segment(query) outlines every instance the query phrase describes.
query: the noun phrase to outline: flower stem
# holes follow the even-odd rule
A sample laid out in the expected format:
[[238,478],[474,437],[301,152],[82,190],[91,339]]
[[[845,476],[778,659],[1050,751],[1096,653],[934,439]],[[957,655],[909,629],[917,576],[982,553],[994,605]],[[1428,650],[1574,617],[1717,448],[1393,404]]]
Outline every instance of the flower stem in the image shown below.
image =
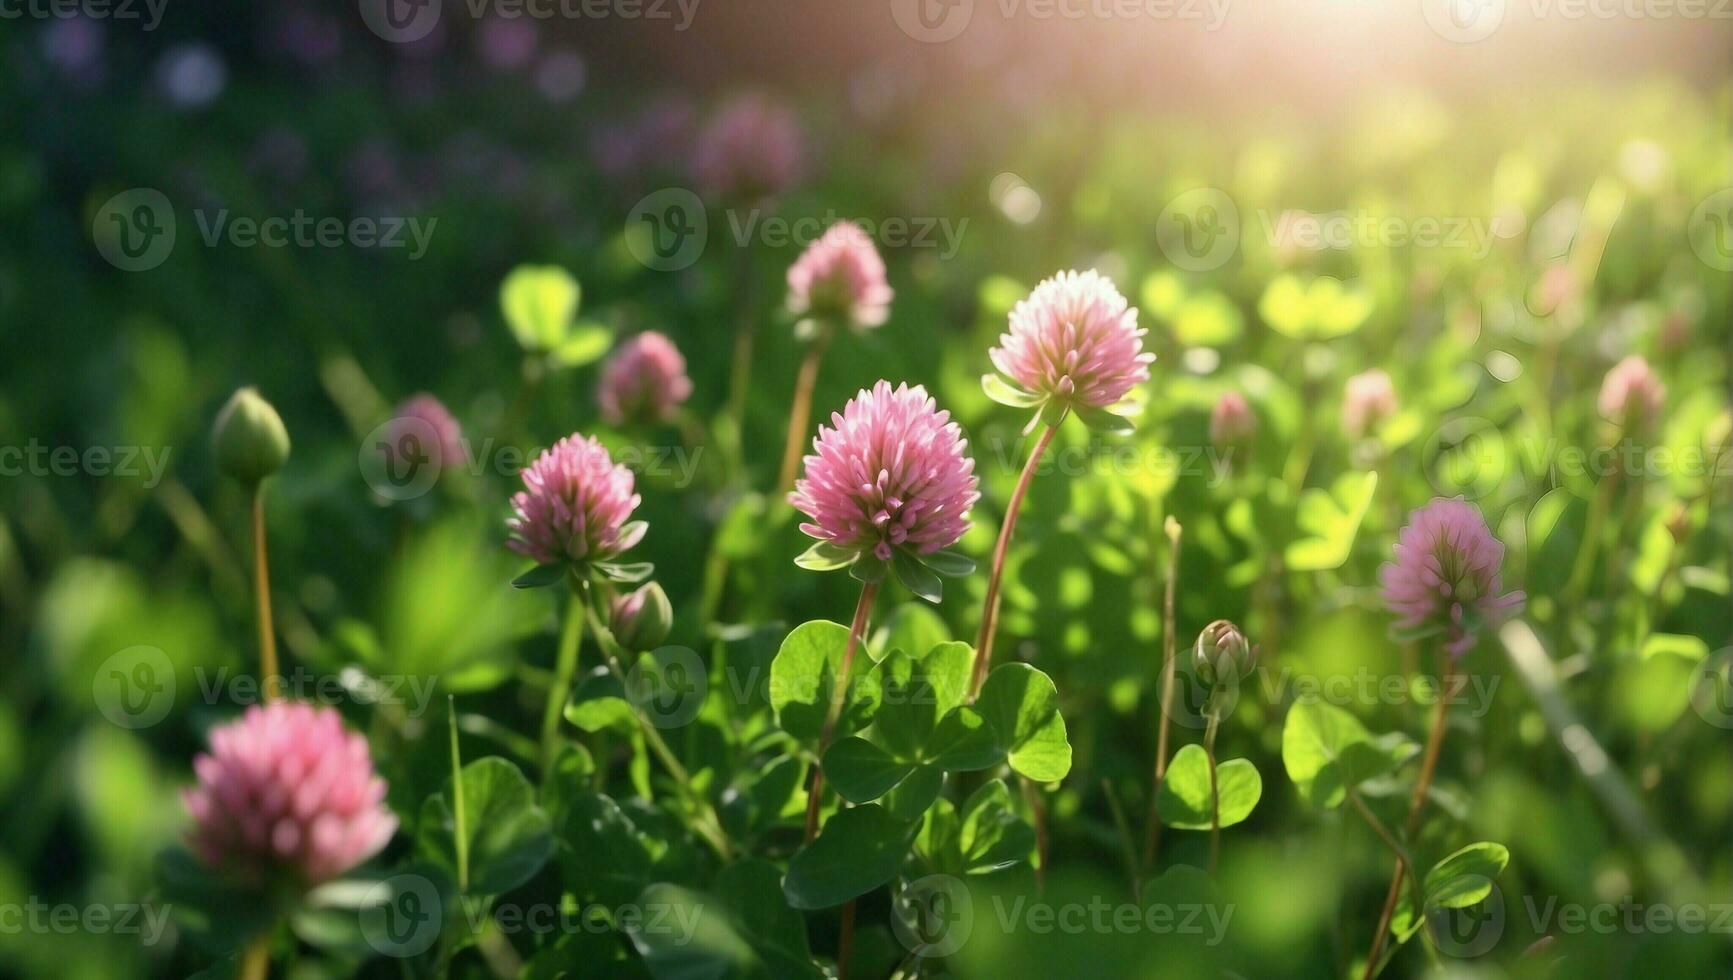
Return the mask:
[[449,740],[453,785],[454,849],[457,863],[459,893],[467,894],[469,874],[467,822],[462,776],[462,765],[459,747],[457,717],[454,697],[448,695]]
[[986,678],[990,664],[1000,602],[1000,585],[1010,541],[1014,532],[1023,499],[1033,478],[1038,464],[1057,431],[1057,425],[1047,423],[1038,439],[1012,493],[994,550],[976,648],[970,695],[971,702],[978,696]]
[[752,365],[755,325],[752,315],[753,291],[753,249],[742,247],[739,252],[736,269],[736,326],[728,392],[722,427],[718,430],[730,459],[732,475],[742,477],[745,468],[742,449],[742,437],[745,409]]
[[1175,680],[1177,635],[1175,616],[1175,604],[1178,563],[1183,529],[1177,520],[1169,516],[1164,523],[1164,529],[1169,545],[1164,591],[1163,662],[1158,696],[1160,701],[1157,750],[1151,787],[1144,854],[1144,867],[1153,872],[1158,851],[1161,825],[1156,804],[1160,788],[1165,777],[1168,756],[1169,724],[1172,713],[1172,699]]
[[[1454,665],[1444,656],[1443,685],[1439,691],[1427,743],[1423,753],[1421,769],[1411,800],[1409,813],[1405,825],[1405,836],[1411,840],[1418,831],[1427,794],[1433,780],[1447,726],[1448,697],[1454,678]],[[1377,975],[1380,957],[1400,893],[1406,862],[1399,860],[1391,881],[1367,959],[1364,980],[1369,980]]]
[[[688,800],[699,807],[699,818],[693,822],[693,829],[710,844],[725,862],[734,860],[734,851],[713,804],[693,787],[690,773],[673,753],[657,728],[647,720],[638,705],[634,703],[632,713],[647,746],[677,783]],[[593,593],[585,582],[580,596],[574,596],[584,618],[588,620],[592,635],[607,667],[624,688],[629,681],[619,658],[617,645],[603,629],[601,617],[589,601]]]
[[1214,875],[1218,864],[1220,838],[1219,801],[1219,788],[1215,744],[1220,719],[1219,712],[1212,710],[1207,721],[1204,745],[1209,772],[1211,801],[1210,824],[1210,842],[1208,858],[1208,871]]
[[577,667],[585,612],[583,598],[575,591],[569,600],[558,649],[553,683],[549,689],[542,722],[542,751],[541,768],[544,781],[551,775],[558,748],[559,726]]
[[239,980],[266,980],[269,974],[271,934],[268,929],[249,944],[243,952],[238,973]]
[[848,696],[852,662],[857,646],[864,635],[871,609],[878,587],[876,582],[864,583],[851,624],[838,677],[830,696],[830,701],[820,735],[817,756],[813,763],[805,826],[805,839],[809,844],[816,836],[823,789],[822,757],[832,738],[835,726]]
[[812,401],[821,363],[831,338],[831,329],[822,328],[809,346],[798,372],[796,386],[790,412],[789,426],[776,488],[779,493],[793,489],[810,421]]
[[263,484],[261,480],[253,486],[252,515],[255,591],[260,649],[260,671],[264,694],[267,701],[275,701],[281,698],[279,670],[274,634],[270,594]]

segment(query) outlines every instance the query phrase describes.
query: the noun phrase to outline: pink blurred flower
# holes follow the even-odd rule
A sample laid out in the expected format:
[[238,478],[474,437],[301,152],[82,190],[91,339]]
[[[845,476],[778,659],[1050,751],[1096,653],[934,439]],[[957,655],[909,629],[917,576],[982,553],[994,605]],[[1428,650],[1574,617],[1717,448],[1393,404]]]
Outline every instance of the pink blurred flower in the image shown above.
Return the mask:
[[412,460],[425,456],[427,462],[440,470],[462,465],[466,459],[466,450],[460,425],[438,398],[428,393],[420,393],[403,402],[395,411],[386,436],[392,451]]
[[244,880],[260,882],[283,876],[305,888],[336,878],[379,852],[395,833],[399,821],[383,803],[387,785],[375,773],[366,738],[346,730],[337,711],[301,703],[279,702],[250,707],[241,718],[210,731],[210,752],[194,759],[197,785],[185,792],[184,801],[193,821],[188,843],[209,866]]
[[561,561],[606,561],[636,545],[646,531],[643,522],[626,523],[642,498],[633,492],[634,476],[626,466],[614,463],[599,441],[573,433],[544,452],[522,473],[526,489],[512,496],[514,515],[506,521],[512,536],[507,546],[543,565]]
[[788,500],[812,520],[799,526],[804,533],[858,556],[869,553],[884,561],[898,548],[925,555],[953,545],[969,527],[969,510],[979,497],[974,466],[959,428],[921,386],[900,385],[895,389],[882,379],[869,391],[861,390],[814,440],[814,454],[804,457],[805,471]]
[[1243,396],[1238,391],[1227,391],[1220,397],[1211,412],[1209,430],[1211,442],[1219,447],[1240,445],[1250,441],[1257,431],[1258,420]]
[[805,152],[800,126],[791,110],[756,93],[738,96],[722,106],[701,132],[697,140],[692,166],[696,177],[706,192],[732,199],[745,200],[780,194],[795,185],[804,174]]
[[1373,432],[1377,426],[1397,411],[1396,395],[1390,376],[1381,369],[1373,368],[1349,378],[1345,384],[1342,423],[1346,435],[1351,439],[1358,440]]
[[852,222],[843,221],[835,224],[809,246],[789,269],[787,275],[789,310],[798,316],[845,323],[857,327],[878,327],[886,321],[893,291],[886,281],[886,268],[872,241],[860,226]]
[[1447,651],[1459,656],[1473,645],[1478,626],[1496,622],[1523,604],[1522,592],[1502,593],[1501,566],[1505,547],[1490,531],[1478,509],[1459,498],[1439,498],[1410,514],[1409,523],[1400,530],[1392,561],[1379,568],[1385,603],[1397,616],[1399,629],[1433,627],[1445,637]]
[[996,368],[1035,396],[1067,406],[1103,409],[1121,401],[1133,387],[1149,379],[1148,365],[1156,356],[1141,349],[1145,331],[1137,327],[1137,310],[1130,307],[1111,281],[1094,270],[1062,272],[1040,283],[1027,298],[1018,302],[1009,315],[1009,330],[988,354]]
[[671,340],[659,332],[647,331],[625,340],[603,368],[597,399],[604,417],[610,424],[618,425],[628,421],[651,423],[663,421],[691,395],[693,386],[686,372],[686,361]]
[[1666,395],[1666,387],[1645,359],[1639,355],[1629,355],[1612,368],[1605,377],[1598,398],[1599,413],[1607,420],[1624,426],[1630,430],[1640,431],[1659,419]]

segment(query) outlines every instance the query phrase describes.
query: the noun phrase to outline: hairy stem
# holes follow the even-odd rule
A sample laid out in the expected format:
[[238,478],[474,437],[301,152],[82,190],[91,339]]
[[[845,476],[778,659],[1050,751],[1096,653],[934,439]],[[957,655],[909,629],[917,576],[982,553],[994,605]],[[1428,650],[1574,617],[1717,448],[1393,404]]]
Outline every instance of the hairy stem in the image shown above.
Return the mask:
[[[1419,828],[1427,794],[1432,783],[1447,727],[1448,695],[1454,681],[1454,666],[1444,653],[1443,685],[1439,691],[1427,743],[1423,753],[1421,769],[1411,800],[1409,813],[1405,825],[1405,837],[1413,839]],[[1402,886],[1406,861],[1399,860],[1392,877],[1367,959],[1364,980],[1368,980],[1377,975],[1380,959]]]
[[254,573],[260,652],[260,670],[265,698],[269,701],[279,700],[281,696],[279,667],[275,641],[271,605],[263,485],[262,481],[254,485],[252,505],[252,530],[254,549]]
[[1164,523],[1164,529],[1169,545],[1164,591],[1163,660],[1158,696],[1160,705],[1156,756],[1151,787],[1144,853],[1144,867],[1153,872],[1158,851],[1161,827],[1156,802],[1166,772],[1173,691],[1175,681],[1177,634],[1175,618],[1176,586],[1182,527],[1171,515]]
[[548,691],[542,722],[541,742],[542,748],[541,769],[545,780],[551,774],[557,753],[559,726],[576,671],[582,635],[584,608],[582,597],[574,593],[569,600],[558,649],[553,682]]
[[970,690],[970,701],[978,697],[987,675],[990,664],[1000,602],[1000,585],[1010,541],[1013,535],[1023,500],[1041,459],[1057,431],[1057,424],[1046,424],[1019,477],[1009,502],[993,554],[979,632],[977,637],[973,672]]
[[776,486],[779,493],[791,490],[794,485],[810,423],[813,395],[823,358],[832,335],[828,328],[822,328],[809,346],[800,366],[790,412],[789,423],[784,452]]
[[878,589],[878,582],[864,583],[851,623],[839,675],[831,692],[825,720],[821,729],[817,756],[813,762],[805,825],[805,839],[809,844],[816,836],[823,789],[823,775],[820,761],[833,736],[835,726],[848,696],[852,663],[856,649],[865,632],[872,605]]

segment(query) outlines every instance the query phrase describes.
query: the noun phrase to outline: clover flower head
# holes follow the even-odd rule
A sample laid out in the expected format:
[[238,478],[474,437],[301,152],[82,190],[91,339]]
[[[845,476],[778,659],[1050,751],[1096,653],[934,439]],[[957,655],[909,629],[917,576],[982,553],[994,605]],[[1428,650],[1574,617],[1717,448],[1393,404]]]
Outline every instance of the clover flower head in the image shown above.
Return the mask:
[[737,96],[719,108],[697,137],[693,162],[694,174],[705,191],[737,201],[780,194],[799,182],[805,169],[805,149],[800,127],[792,111],[760,94],[748,94]]
[[461,426],[439,399],[429,393],[420,393],[406,400],[395,409],[386,436],[391,451],[423,456],[438,470],[462,465],[466,455]]
[[1521,592],[1503,593],[1501,573],[1504,546],[1492,533],[1478,509],[1460,498],[1439,498],[1412,512],[1394,547],[1394,560],[1379,568],[1385,605],[1397,616],[1400,630],[1426,629],[1443,635],[1448,652],[1459,656],[1473,645],[1479,626],[1497,622],[1520,607],[1524,598]]
[[654,423],[664,421],[692,394],[693,386],[687,374],[685,359],[670,339],[657,331],[645,331],[625,341],[604,367],[598,390],[598,402],[604,418],[611,424],[618,425],[627,422]]
[[1378,425],[1397,412],[1397,399],[1391,377],[1382,369],[1374,368],[1349,378],[1345,384],[1342,423],[1345,434],[1351,439],[1358,440],[1375,431]]
[[788,308],[794,315],[844,323],[858,328],[877,327],[885,322],[893,292],[887,282],[885,265],[872,241],[858,224],[844,220],[833,225],[804,251],[787,272]]
[[1221,396],[1212,409],[1209,422],[1209,434],[1212,443],[1219,447],[1240,445],[1250,441],[1256,435],[1258,420],[1243,395],[1236,391],[1228,391]]
[[1040,402],[1064,408],[1104,409],[1121,401],[1136,386],[1149,379],[1148,366],[1156,356],[1141,349],[1146,331],[1137,327],[1137,310],[1131,307],[1109,279],[1093,270],[1062,272],[1040,283],[1026,298],[1018,302],[1009,315],[1009,328],[988,355],[997,369]]
[[386,784],[375,772],[365,737],[346,730],[336,710],[290,701],[251,706],[240,718],[210,731],[210,751],[195,758],[196,783],[182,797],[193,822],[187,840],[197,855],[214,869],[250,883],[285,881],[304,889],[338,877],[382,850],[397,829],[398,820],[384,804]]
[[788,500],[811,519],[800,525],[803,532],[845,554],[889,560],[897,548],[922,556],[953,545],[970,526],[969,511],[979,497],[974,466],[959,428],[921,386],[892,385],[882,379],[870,390],[861,391],[816,435],[813,454],[804,457],[804,472]]
[[1659,419],[1666,396],[1666,387],[1643,356],[1633,354],[1626,357],[1611,369],[1604,378],[1598,399],[1599,412],[1604,418],[1633,430],[1642,430]]
[[599,441],[573,433],[543,452],[522,474],[525,489],[512,496],[514,515],[506,521],[512,536],[507,546],[539,563],[607,561],[632,547],[644,536],[645,524],[627,521],[642,499],[634,491],[634,476],[628,467],[614,462]]

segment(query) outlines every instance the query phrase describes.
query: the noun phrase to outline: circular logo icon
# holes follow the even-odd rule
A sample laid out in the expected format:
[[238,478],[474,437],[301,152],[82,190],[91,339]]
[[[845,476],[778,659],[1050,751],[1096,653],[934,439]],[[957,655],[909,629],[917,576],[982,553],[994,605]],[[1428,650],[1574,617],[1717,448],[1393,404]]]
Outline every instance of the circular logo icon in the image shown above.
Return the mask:
[[639,657],[628,673],[625,686],[628,700],[638,708],[652,725],[659,728],[676,728],[686,725],[697,715],[703,704],[708,688],[707,668],[693,650],[678,646],[664,646]]
[[358,466],[367,484],[381,497],[395,501],[414,499],[426,494],[434,485],[444,464],[439,433],[429,420],[414,415],[402,415],[386,421],[373,429],[362,441],[357,458]]
[[898,939],[911,953],[924,958],[944,957],[957,952],[967,941],[972,931],[974,914],[972,898],[965,883],[959,878],[944,874],[933,874],[913,881],[893,899],[892,928]]
[[1464,44],[1478,42],[1492,35],[1501,25],[1505,12],[1505,0],[1422,0],[1422,12],[1430,28],[1442,38],[1453,43]]
[[1470,875],[1469,879],[1476,884],[1484,883],[1488,890],[1485,900],[1464,908],[1429,907],[1426,916],[1426,927],[1437,948],[1447,955],[1463,959],[1478,957],[1490,951],[1502,937],[1505,924],[1505,907],[1501,892],[1495,882],[1482,876]]
[[402,873],[380,881],[367,890],[359,910],[361,930],[368,945],[377,952],[389,956],[404,958],[417,956],[429,949],[438,936],[443,920],[442,905],[438,891],[430,879],[418,874]]
[[689,267],[697,261],[704,251],[708,232],[708,217],[702,200],[688,188],[674,187],[654,191],[637,202],[629,213],[625,227],[626,242],[633,256],[646,267],[656,271],[676,271]]
[[1481,499],[1501,485],[1508,473],[1509,457],[1502,432],[1490,420],[1474,417],[1452,418],[1433,431],[1423,448],[1422,461],[1424,471],[1433,488],[1445,496],[1461,496],[1469,500]]
[[954,39],[966,29],[973,15],[974,0],[891,0],[892,15],[899,28],[911,39],[925,43],[940,43]]
[[1181,661],[1174,672],[1175,684],[1170,698],[1158,699],[1158,708],[1175,724],[1198,731],[1207,730],[1212,713],[1224,718],[1231,714],[1240,696],[1241,688],[1250,674],[1242,675],[1238,667],[1230,661],[1219,668],[1213,683],[1206,683],[1198,674],[1189,651],[1182,650],[1178,655]]
[[1190,189],[1170,200],[1157,219],[1157,245],[1173,265],[1187,271],[1198,272],[1216,269],[1228,262],[1236,252],[1241,234],[1239,212],[1232,198],[1221,190],[1211,187]]
[[176,218],[170,201],[163,193],[151,188],[134,188],[114,195],[99,208],[93,220],[92,237],[99,252],[112,266],[127,272],[145,271],[159,266],[172,252],[176,236]]
[[1691,248],[1703,263],[1719,271],[1733,271],[1733,186],[1716,192],[1703,199],[1692,212],[1687,225],[1687,231]]
[[173,707],[176,694],[176,670],[166,654],[155,646],[140,645],[124,649],[108,657],[98,668],[92,682],[93,698],[100,713],[117,726],[132,729],[146,728],[161,722]]
[[359,0],[359,9],[364,22],[376,35],[389,42],[398,43],[409,43],[421,40],[433,31],[440,19],[442,0]]
[[1694,709],[1708,724],[1725,729],[1733,729],[1733,648],[1725,648],[1703,660],[1693,672],[1690,699]]

